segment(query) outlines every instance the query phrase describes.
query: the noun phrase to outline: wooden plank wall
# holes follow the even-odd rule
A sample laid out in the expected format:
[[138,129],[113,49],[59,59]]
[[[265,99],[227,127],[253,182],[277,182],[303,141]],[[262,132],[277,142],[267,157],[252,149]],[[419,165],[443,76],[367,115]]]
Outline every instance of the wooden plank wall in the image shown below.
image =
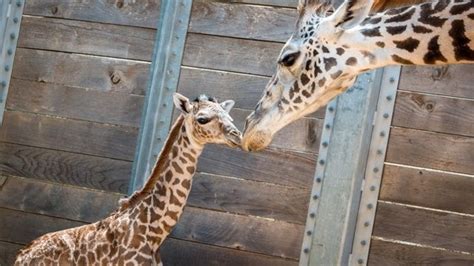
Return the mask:
[[453,65],[444,67],[403,67],[392,125],[387,154],[369,259],[370,265],[411,265],[415,264],[432,265],[474,265],[474,96],[473,77],[474,65]]
[[[32,239],[47,232],[95,221],[115,208],[117,201],[127,190],[158,17],[159,0],[121,1],[97,1],[86,6],[79,0],[28,0],[25,10],[4,125],[0,130],[0,171],[4,176],[0,183],[0,265],[10,264],[17,249]],[[168,265],[233,265],[296,265],[299,255],[322,122],[323,111],[295,123],[279,135],[267,151],[249,154],[219,146],[208,146],[201,158],[189,203],[180,223],[163,249],[162,256]],[[240,128],[259,97],[275,65],[276,56],[294,26],[296,0],[207,1],[194,0],[178,91],[192,97],[204,92],[222,99],[233,98],[237,104],[232,114]]]

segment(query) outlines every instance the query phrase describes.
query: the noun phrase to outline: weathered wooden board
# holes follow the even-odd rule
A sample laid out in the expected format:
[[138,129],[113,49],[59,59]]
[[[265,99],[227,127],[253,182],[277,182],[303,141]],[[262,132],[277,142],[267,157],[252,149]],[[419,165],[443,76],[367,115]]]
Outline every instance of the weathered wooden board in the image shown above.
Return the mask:
[[209,209],[214,209],[226,212],[263,217],[300,224],[304,224],[306,217],[307,210],[310,193],[310,189],[295,188],[245,180],[206,174],[197,174],[194,178],[190,197],[188,201],[188,205]]
[[[182,67],[178,89],[179,92],[189,97],[195,97],[202,93],[214,96],[221,100],[232,99],[236,101],[235,108],[248,109],[253,110],[261,96],[265,87],[268,82],[269,78],[259,76],[204,69],[191,68],[187,67]],[[325,108],[323,107],[313,114],[308,115],[307,117],[324,118],[325,112]]]
[[268,5],[272,6],[291,7],[296,7],[298,3],[298,0],[228,0],[232,3],[242,3],[251,4]]
[[121,1],[103,1],[85,4],[82,0],[67,0],[63,1],[51,0],[28,0],[23,14],[34,15],[38,15],[48,17],[55,17],[66,18],[76,20],[97,21],[111,24],[130,25],[134,26],[156,28],[159,15],[159,6],[160,0]]
[[213,246],[192,242],[168,238],[160,249],[160,253],[164,263],[164,265],[185,266],[190,265],[191,261],[193,266],[219,266],[223,265],[230,266],[255,265],[264,266],[282,266],[297,265],[297,261],[278,258],[252,253]]
[[437,169],[470,174],[474,174],[474,138],[454,135],[441,134],[430,132],[401,128],[393,128],[391,132],[386,161],[390,162],[410,165],[427,168]]
[[253,217],[230,214],[189,207],[187,206],[179,223],[173,231],[172,236],[176,238],[224,247],[288,258],[298,259],[303,233],[303,226],[279,221],[274,221]]
[[277,58],[283,45],[280,43],[265,42],[241,39],[229,38],[197,34],[189,34],[187,37],[183,61],[183,65],[215,69],[219,69],[244,73],[248,73],[269,76],[273,75],[275,71]]
[[109,124],[114,124],[139,128],[144,96],[142,96],[119,93],[111,93],[89,90],[81,88],[65,86],[61,85],[16,79],[12,79],[6,106],[8,110],[31,112],[31,113],[42,114]]
[[3,125],[0,129],[0,141],[5,142],[59,150],[86,154],[118,159],[132,161],[134,156],[134,152],[137,135],[137,129],[129,127],[122,127],[83,121],[65,119],[39,115],[15,111],[6,111],[4,118]]
[[138,61],[74,54],[18,48],[16,52],[15,61],[12,76],[14,78],[40,82],[53,83],[69,86],[78,87],[102,91],[122,92],[143,95],[147,84],[149,63]]
[[381,237],[387,239],[399,240],[452,250],[474,253],[474,216],[461,215],[452,213],[441,212],[418,208],[383,202],[379,202],[374,227],[373,236]]
[[435,67],[407,66],[403,67],[399,88],[401,90],[423,92],[437,94],[474,99],[474,91],[472,88],[472,74],[474,71],[474,65],[451,65],[447,66],[433,66]]
[[[25,16],[22,21],[18,47],[34,49],[57,51],[113,57],[118,58],[133,59],[151,61],[152,51],[154,45],[156,30],[152,29],[123,26],[90,22],[50,18]],[[96,5],[96,3],[90,5]]]
[[24,246],[22,245],[0,241],[0,265],[6,265],[4,266],[13,265],[14,262],[16,257],[17,252]]
[[124,195],[115,193],[110,193],[87,189],[47,182],[42,182],[31,179],[8,176],[4,184],[0,188],[0,206],[6,208],[19,210],[27,212],[40,214],[68,219],[77,221],[90,222],[94,222],[109,215],[118,205],[118,200]]
[[32,147],[6,143],[0,143],[0,172],[4,174],[20,176],[71,185],[125,193],[127,192],[131,173],[131,163],[123,161],[86,155]]
[[[191,21],[189,31],[191,32],[242,38],[284,42],[289,38],[292,33],[297,14],[296,9],[278,8],[263,6],[234,4],[202,0],[198,0],[193,2]],[[157,28],[158,8],[157,0],[147,0],[132,2],[105,2],[93,5],[85,5],[79,0],[69,0],[58,3],[54,0],[31,0],[26,6],[24,14],[81,20],[150,28]]]
[[85,223],[69,220],[47,216],[38,214],[34,214],[20,211],[3,208],[0,207],[0,226],[0,241],[12,242],[20,244],[27,244],[32,240],[46,233],[82,225]]
[[412,128],[431,131],[469,136],[474,137],[474,101],[468,99],[450,98],[446,97],[406,92],[399,92],[397,98],[395,107],[394,116],[392,124],[395,126]]
[[316,158],[313,154],[284,151],[266,150],[261,152],[251,153],[216,145],[210,145],[204,151],[199,160],[198,171],[214,174],[228,176],[277,184],[293,187],[311,188],[313,180],[314,170],[316,163]]
[[464,266],[470,266],[474,264],[474,255],[466,255],[453,252],[422,247],[417,246],[407,245],[374,239],[372,241],[368,264],[376,266],[382,265],[386,266],[411,265],[441,265]]
[[459,175],[452,173],[434,171],[427,169],[417,169],[391,165],[386,165],[384,169],[383,178],[380,194],[380,200],[396,202],[445,210],[463,213],[474,214],[474,192],[474,176]]

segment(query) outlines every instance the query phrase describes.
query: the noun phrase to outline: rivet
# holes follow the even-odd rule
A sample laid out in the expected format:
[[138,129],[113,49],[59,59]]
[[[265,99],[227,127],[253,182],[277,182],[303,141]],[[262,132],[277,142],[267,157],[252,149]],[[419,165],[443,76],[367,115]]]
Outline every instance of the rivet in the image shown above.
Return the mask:
[[330,124],[326,124],[325,127],[326,129],[330,129],[331,127],[331,125]]
[[364,224],[365,227],[368,227],[370,224],[367,220]]
[[380,134],[381,137],[384,137],[385,136],[385,132],[383,131],[381,131]]
[[326,164],[325,163],[325,162],[322,158],[320,161],[319,159],[319,164],[322,165]]
[[358,260],[358,264],[363,264],[364,260],[360,258]]
[[322,142],[322,146],[326,148],[327,146],[328,148],[328,142],[324,141],[326,142]]
[[178,23],[183,23],[183,21],[184,20],[180,19],[179,18]]
[[171,88],[170,87],[166,87],[167,90],[170,91],[171,91]]
[[395,82],[395,78],[391,77],[389,80],[390,83],[394,83]]
[[316,180],[317,183],[321,183],[321,177],[317,177]]
[[328,109],[329,112],[333,112],[334,111],[334,107],[330,106]]
[[361,245],[365,246],[367,243],[365,240],[363,240],[359,243],[361,243]]
[[308,254],[306,253],[309,253],[309,249],[308,248],[304,248],[303,252],[304,250],[304,253]]
[[315,195],[314,194],[312,198],[314,199],[312,200],[316,200],[320,197],[316,194]]
[[373,208],[373,204],[369,203],[367,206],[368,209],[372,209]]
[[310,213],[309,217],[310,216],[312,218],[316,217],[315,216],[315,213]]
[[370,189],[371,191],[375,191],[376,187],[375,186],[371,186]]
[[379,168],[378,167],[374,167],[373,170],[374,174],[375,173],[379,172]]
[[15,33],[11,33],[10,36],[10,37],[13,41],[16,37]]
[[165,121],[161,120],[160,123],[163,124],[164,122]]
[[7,50],[7,54],[10,55],[14,54],[13,53],[13,50],[11,48]]
[[163,103],[163,107],[166,107],[167,105],[167,103]]
[[16,3],[17,7],[21,7],[22,4],[20,0],[18,0]]
[[393,96],[390,95],[386,96],[386,99],[389,101],[393,100],[392,99],[392,97]]
[[0,103],[3,103],[3,98],[0,98]]
[[384,113],[386,114],[383,114],[383,116],[385,119],[389,118],[389,114],[388,113]]
[[309,229],[306,233],[309,237],[312,233]]
[[157,140],[160,141],[162,140],[161,137],[158,137]]
[[1,81],[0,84],[2,87],[6,87],[7,84],[6,81]]
[[383,153],[384,152],[380,149],[378,149],[377,152],[377,154],[382,155]]
[[4,66],[5,71],[9,72],[8,71],[10,70],[10,66],[9,65],[5,65],[5,68]]

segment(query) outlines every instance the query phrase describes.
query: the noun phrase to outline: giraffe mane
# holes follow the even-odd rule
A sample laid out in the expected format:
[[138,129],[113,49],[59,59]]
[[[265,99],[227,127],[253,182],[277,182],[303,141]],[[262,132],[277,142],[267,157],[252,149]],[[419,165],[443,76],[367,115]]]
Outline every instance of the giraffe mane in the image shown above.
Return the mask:
[[153,191],[154,186],[156,182],[160,177],[160,174],[165,167],[166,167],[165,163],[168,159],[167,156],[171,151],[172,147],[176,140],[179,135],[180,130],[183,125],[184,121],[184,116],[181,114],[173,125],[162,149],[159,155],[156,163],[147,181],[141,190],[134,193],[128,198],[123,199],[119,201],[120,206],[119,211],[134,206]]

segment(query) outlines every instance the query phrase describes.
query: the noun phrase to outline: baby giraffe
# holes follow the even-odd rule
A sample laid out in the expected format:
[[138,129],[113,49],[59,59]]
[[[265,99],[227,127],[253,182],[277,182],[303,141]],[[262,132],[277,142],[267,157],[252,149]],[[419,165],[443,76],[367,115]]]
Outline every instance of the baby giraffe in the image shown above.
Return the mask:
[[174,94],[174,102],[176,106],[182,113],[173,126],[148,181],[140,191],[134,193],[130,198],[121,200],[119,208],[107,218],[92,224],[47,234],[35,240],[18,254],[15,265],[162,265],[159,253],[159,248],[179,219],[181,215],[191,188],[192,178],[195,172],[198,158],[206,143],[225,144],[232,147],[240,146],[241,134],[232,122],[229,112],[235,102],[230,100],[219,103],[212,98],[202,95],[192,102],[180,94]]

